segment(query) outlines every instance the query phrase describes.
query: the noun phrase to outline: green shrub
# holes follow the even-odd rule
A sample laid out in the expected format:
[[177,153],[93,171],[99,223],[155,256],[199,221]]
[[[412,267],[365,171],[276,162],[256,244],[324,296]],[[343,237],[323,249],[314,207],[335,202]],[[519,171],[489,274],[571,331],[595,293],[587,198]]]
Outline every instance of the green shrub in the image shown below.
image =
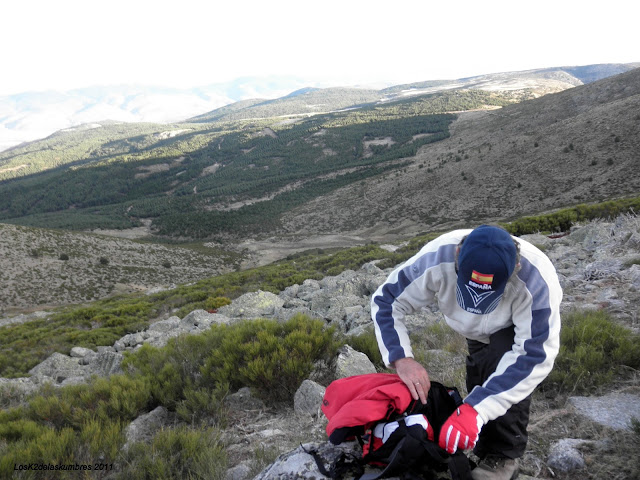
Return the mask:
[[261,397],[269,402],[290,401],[303,380],[309,376],[316,361],[323,360],[330,361],[335,355],[338,346],[334,336],[334,328],[325,328],[325,323],[320,320],[314,320],[298,314],[283,324],[273,320],[257,320],[240,322],[231,326],[215,325],[206,335],[210,344],[215,345],[210,352],[202,371],[204,382],[216,385],[228,383],[233,390],[247,385],[254,388]]
[[[199,309],[203,309],[208,311],[212,311],[217,309],[223,306],[231,304],[233,302],[228,297],[216,296],[209,296],[202,300],[191,302],[179,309],[176,315],[182,318],[190,313],[195,310]],[[206,294],[206,291],[201,293]]]
[[625,366],[634,369],[640,368],[640,336],[634,334],[626,328],[613,322],[605,311],[576,311],[563,316],[560,349],[554,368],[543,384],[544,389],[565,392],[590,393],[613,381],[622,373],[620,367]]
[[226,453],[218,432],[214,429],[203,429],[197,430],[186,427],[164,430],[155,435],[150,446],[144,443],[133,444],[123,455],[121,459],[122,470],[113,478],[128,480],[166,479],[167,480],[200,479],[221,480],[225,478],[227,463]]
[[[0,478],[16,478],[16,467],[20,473],[20,466],[27,466],[32,464],[52,466],[61,465],[72,465],[79,461],[75,455],[79,447],[79,441],[75,432],[71,428],[57,429],[41,425],[36,428],[31,424],[28,428],[26,424],[21,426],[28,429],[31,436],[24,435],[19,439],[4,447],[0,459]],[[78,472],[44,471],[29,471],[23,470],[22,478],[57,479],[78,478]]]
[[142,412],[146,410],[150,396],[149,382],[144,378],[130,378],[124,375],[115,375],[108,378],[96,378],[90,384],[75,385],[62,388],[47,387],[42,389],[40,394],[31,398],[26,408],[26,417],[44,423],[58,429],[68,426],[78,430],[89,421],[96,420],[107,422],[117,419],[124,421],[130,421],[134,419]]
[[270,402],[290,401],[302,381],[309,376],[316,361],[323,360],[330,362],[334,357],[338,347],[333,328],[326,328],[324,322],[301,315],[297,315],[285,322],[261,319],[244,321],[231,325],[213,325],[211,329],[199,335],[186,335],[171,339],[165,347],[159,348],[145,345],[135,352],[127,354],[122,367],[131,374],[141,376],[149,382],[153,401],[175,410],[180,409],[181,416],[187,417],[193,414],[194,406],[207,401],[211,402],[210,414],[220,411],[216,402],[221,402],[228,389],[235,390],[247,386],[254,388],[261,397]]
[[213,420],[217,426],[225,427],[228,416],[228,411],[222,400],[229,394],[229,387],[227,383],[223,385],[217,385],[214,389],[204,388],[195,389],[191,387],[185,389],[183,394],[184,399],[179,402],[176,407],[176,412],[181,420],[194,425],[211,422]]
[[588,221],[596,219],[609,219],[614,218],[623,213],[631,213],[640,209],[640,197],[631,198],[608,201],[591,205],[583,204],[577,205],[573,207],[562,209],[553,213],[538,216],[524,217],[502,225],[506,229],[515,236],[539,232],[557,232],[568,231],[572,225],[578,222]]
[[[184,369],[198,371],[199,361],[193,366],[181,362],[180,353],[176,352],[175,345],[176,341],[191,341],[191,336],[184,339],[177,340],[172,339],[167,346],[163,348],[153,347],[147,344],[138,349],[133,353],[126,353],[122,366],[125,371],[149,381],[152,402],[163,405],[170,409],[175,409],[177,403],[183,399],[183,393],[190,378],[184,375]],[[192,350],[195,357],[203,353],[199,347]]]
[[[0,415],[0,449],[2,453],[0,463],[0,478],[10,478],[15,464],[76,465],[92,465],[97,461],[113,464],[124,442],[123,427],[147,409],[150,397],[148,381],[143,378],[130,378],[124,375],[116,375],[108,378],[97,378],[87,384],[63,387],[44,386],[38,393],[30,398],[24,406],[2,411]],[[55,470],[44,473],[36,478],[79,478],[77,471],[66,472]],[[28,476],[31,472],[25,472],[25,478],[33,478]]]

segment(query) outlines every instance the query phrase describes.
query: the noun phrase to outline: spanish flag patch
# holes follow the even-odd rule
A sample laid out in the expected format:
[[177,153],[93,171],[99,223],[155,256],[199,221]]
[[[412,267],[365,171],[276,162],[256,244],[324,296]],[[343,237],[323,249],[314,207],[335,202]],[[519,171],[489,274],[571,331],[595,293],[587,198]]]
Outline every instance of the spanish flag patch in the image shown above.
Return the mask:
[[480,273],[474,270],[473,269],[471,277],[471,280],[479,284],[486,284],[491,285],[493,281],[494,275],[492,274],[486,274]]

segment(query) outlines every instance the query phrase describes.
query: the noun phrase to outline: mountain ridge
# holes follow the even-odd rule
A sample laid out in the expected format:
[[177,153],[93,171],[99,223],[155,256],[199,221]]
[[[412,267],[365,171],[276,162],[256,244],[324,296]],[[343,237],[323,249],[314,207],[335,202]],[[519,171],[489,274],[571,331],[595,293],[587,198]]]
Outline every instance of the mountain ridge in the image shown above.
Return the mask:
[[[216,109],[252,98],[275,99],[297,92],[321,87],[307,85],[312,83],[296,77],[273,77],[245,77],[224,83],[185,89],[136,85],[96,86],[66,91],[30,92],[0,96],[0,151],[45,137],[56,131],[86,123],[101,122],[108,119],[131,122],[160,122],[165,123],[180,122],[192,117],[206,115],[207,107]],[[640,65],[636,63],[624,64],[603,64],[578,67],[554,67],[526,72],[566,70],[577,74],[577,78],[588,71],[591,78],[599,79]],[[419,85],[452,84],[453,80],[432,80],[406,85],[414,89]],[[488,76],[480,75],[458,79],[464,81]],[[380,92],[397,90],[398,86],[383,88]],[[524,72],[510,72],[520,74]]]

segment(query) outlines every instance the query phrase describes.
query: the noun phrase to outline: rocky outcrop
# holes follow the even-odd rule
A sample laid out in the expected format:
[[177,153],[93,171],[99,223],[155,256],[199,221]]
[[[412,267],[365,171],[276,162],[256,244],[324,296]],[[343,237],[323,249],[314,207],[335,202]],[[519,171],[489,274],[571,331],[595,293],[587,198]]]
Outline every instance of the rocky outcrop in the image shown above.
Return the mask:
[[640,420],[640,404],[639,397],[633,394],[627,393],[614,392],[600,397],[569,397],[568,403],[577,413],[586,417],[596,423],[617,430],[632,430],[633,426],[632,423],[633,419]]

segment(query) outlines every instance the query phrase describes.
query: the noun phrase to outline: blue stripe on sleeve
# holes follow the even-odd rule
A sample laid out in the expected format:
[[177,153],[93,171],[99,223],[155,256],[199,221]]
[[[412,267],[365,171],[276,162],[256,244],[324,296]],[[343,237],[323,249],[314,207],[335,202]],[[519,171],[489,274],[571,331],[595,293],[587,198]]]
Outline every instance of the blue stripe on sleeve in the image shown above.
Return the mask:
[[510,366],[500,375],[493,378],[483,387],[475,388],[465,401],[473,406],[478,404],[488,397],[512,389],[531,374],[536,365],[543,363],[547,357],[544,348],[544,344],[549,337],[551,309],[549,299],[549,289],[538,269],[527,260],[522,257],[521,262],[522,269],[517,274],[520,279],[524,281],[527,289],[531,293],[533,301],[532,310],[531,338],[525,341],[523,346],[525,354],[519,356],[514,364]]
[[375,296],[374,301],[379,308],[375,320],[379,327],[382,339],[385,347],[389,353],[389,363],[406,356],[397,332],[394,327],[393,304],[411,283],[421,276],[430,268],[441,263],[453,262],[456,245],[444,245],[434,252],[429,252],[416,259],[412,264],[406,266],[398,272],[397,281],[393,283],[387,283],[382,287],[381,295]]

